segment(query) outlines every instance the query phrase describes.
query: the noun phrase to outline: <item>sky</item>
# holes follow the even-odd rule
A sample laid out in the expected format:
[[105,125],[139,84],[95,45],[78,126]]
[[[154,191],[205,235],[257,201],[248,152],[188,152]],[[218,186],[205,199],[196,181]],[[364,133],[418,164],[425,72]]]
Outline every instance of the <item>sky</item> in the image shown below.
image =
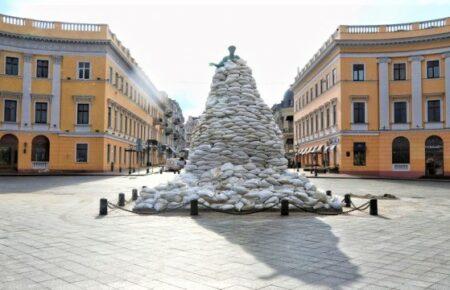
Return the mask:
[[15,16],[54,21],[97,23],[106,23],[130,51],[133,56],[158,89],[166,92],[180,103],[185,117],[201,114],[207,97],[214,70],[208,63],[219,62],[227,53],[227,47],[232,44],[237,47],[236,54],[243,58],[252,69],[260,94],[269,106],[280,101],[294,79],[298,69],[303,67],[340,24],[353,25],[399,23],[450,17],[450,0],[407,0],[390,1],[354,0],[296,0],[183,0],[0,0],[0,13]]

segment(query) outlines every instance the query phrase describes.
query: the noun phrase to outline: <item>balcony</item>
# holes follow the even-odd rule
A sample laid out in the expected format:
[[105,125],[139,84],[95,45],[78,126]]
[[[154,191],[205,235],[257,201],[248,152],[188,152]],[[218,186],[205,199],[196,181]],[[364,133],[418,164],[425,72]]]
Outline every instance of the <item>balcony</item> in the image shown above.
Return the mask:
[[47,161],[32,161],[32,169],[35,170],[48,170],[49,168],[49,162]]

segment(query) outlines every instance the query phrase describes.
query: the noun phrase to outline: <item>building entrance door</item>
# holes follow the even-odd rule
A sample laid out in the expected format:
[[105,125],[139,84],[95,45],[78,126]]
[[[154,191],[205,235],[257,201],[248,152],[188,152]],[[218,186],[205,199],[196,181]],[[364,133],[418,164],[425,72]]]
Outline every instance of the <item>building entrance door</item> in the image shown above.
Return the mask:
[[0,138],[0,170],[17,170],[18,146],[18,141],[16,136],[9,134],[7,134]]
[[437,176],[443,176],[444,174],[443,144],[443,142],[441,138],[437,136],[432,136],[426,139],[425,146],[425,175],[430,177]]

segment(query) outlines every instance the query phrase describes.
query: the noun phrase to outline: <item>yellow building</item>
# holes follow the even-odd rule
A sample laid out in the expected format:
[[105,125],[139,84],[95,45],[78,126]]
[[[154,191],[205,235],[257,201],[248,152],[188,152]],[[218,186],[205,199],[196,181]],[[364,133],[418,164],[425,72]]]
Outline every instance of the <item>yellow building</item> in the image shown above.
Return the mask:
[[447,18],[414,23],[368,26],[340,26],[295,78],[292,88],[294,95],[295,146],[303,167],[308,168],[319,167],[346,173],[406,177],[437,176],[450,175],[450,23]]
[[143,167],[149,162],[156,164],[163,162],[168,138],[164,131],[164,105],[160,93],[141,70],[129,52],[109,29],[107,25],[67,23],[42,21],[0,15],[0,170],[5,171],[17,170],[21,172],[32,171],[75,171],[98,172]]

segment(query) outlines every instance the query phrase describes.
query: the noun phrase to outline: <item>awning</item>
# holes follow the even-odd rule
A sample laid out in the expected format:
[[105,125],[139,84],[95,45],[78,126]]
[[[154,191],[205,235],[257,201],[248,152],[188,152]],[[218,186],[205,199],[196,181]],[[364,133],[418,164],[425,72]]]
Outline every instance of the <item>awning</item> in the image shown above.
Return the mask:
[[336,147],[335,143],[334,145],[330,145],[328,148],[328,152],[329,150],[330,152],[334,150]]
[[321,145],[317,147],[316,152],[323,152],[325,145]]
[[312,147],[312,148],[310,152],[311,153],[317,153],[318,151],[318,147],[320,146],[316,146]]

